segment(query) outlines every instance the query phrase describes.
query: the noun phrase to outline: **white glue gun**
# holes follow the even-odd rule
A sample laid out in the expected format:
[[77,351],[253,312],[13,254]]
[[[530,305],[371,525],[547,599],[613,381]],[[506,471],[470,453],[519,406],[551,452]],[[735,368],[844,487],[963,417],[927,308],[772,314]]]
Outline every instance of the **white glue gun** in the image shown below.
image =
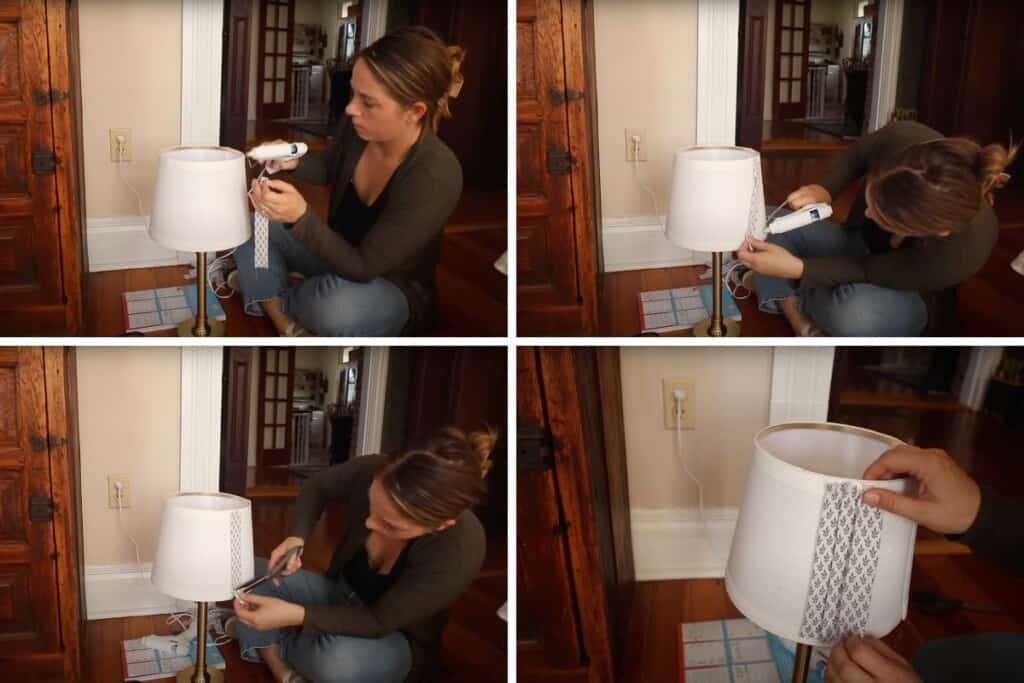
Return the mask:
[[[308,145],[304,143],[299,142],[297,143],[286,143],[266,144],[260,145],[248,151],[246,155],[255,162],[264,162],[275,161],[280,162],[298,159],[305,155],[308,151]],[[268,168],[264,171],[269,174],[276,172],[279,169],[270,169]]]
[[754,235],[759,239],[763,240],[769,234],[780,234],[826,219],[832,215],[832,207],[826,203],[813,203],[805,206],[794,212],[775,219],[768,223],[763,235]]

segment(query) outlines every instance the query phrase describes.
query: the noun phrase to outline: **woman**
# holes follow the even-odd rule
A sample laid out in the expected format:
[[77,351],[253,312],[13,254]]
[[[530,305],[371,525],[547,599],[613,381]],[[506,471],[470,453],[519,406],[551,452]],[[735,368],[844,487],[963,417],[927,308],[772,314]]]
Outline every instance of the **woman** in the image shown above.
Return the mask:
[[449,608],[475,578],[484,560],[486,541],[483,528],[471,509],[484,496],[495,434],[487,432],[467,435],[448,427],[421,448],[387,456],[364,456],[334,467],[306,482],[297,501],[292,535],[275,548],[267,563],[259,562],[257,571],[261,576],[293,547],[304,544],[329,501],[345,502],[345,526],[326,577],[300,570],[302,560],[293,556],[276,585],[264,584],[234,603],[239,622],[238,637],[243,659],[266,662],[278,681],[328,683],[393,683],[416,680],[439,667],[442,632]]
[[954,287],[984,266],[998,238],[998,222],[992,207],[994,190],[1002,188],[1010,178],[1004,171],[1017,154],[1017,147],[981,146],[966,138],[947,138],[917,122],[895,122],[851,144],[821,185],[807,185],[790,194],[786,201],[793,210],[817,202],[829,203],[849,185],[867,174],[867,182],[852,207],[845,227],[825,222],[770,237],[767,241],[750,240],[738,251],[738,258],[757,274],[754,279],[761,311],[785,314],[797,335],[827,334],[835,336],[913,336],[941,326],[942,301],[956,295]]
[[[253,240],[236,250],[237,273],[226,277],[232,289],[241,289],[247,314],[268,316],[282,335],[383,336],[423,332],[432,317],[435,304],[434,272],[439,258],[443,229],[462,192],[462,170],[453,152],[435,135],[440,119],[450,116],[448,101],[461,87],[462,48],[446,46],[432,31],[422,27],[405,27],[385,36],[360,52],[353,69],[352,96],[338,129],[323,153],[271,165],[272,169],[290,171],[293,178],[331,187],[328,217],[317,216],[295,186],[283,180],[253,181],[250,194],[254,209],[270,218],[269,269],[255,269]],[[216,285],[233,266],[229,261],[210,280]],[[290,273],[304,277],[297,285],[289,282]]]

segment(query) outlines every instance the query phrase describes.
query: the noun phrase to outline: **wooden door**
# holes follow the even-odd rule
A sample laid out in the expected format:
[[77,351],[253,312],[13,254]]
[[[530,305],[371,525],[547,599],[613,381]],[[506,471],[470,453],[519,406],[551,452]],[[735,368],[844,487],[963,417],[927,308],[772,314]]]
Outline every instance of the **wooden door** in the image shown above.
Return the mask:
[[[0,124],[0,303],[0,309],[42,306],[63,307],[62,264],[56,176],[56,163],[47,30],[46,3],[42,0],[0,3]],[[23,335],[27,330],[9,330]]]
[[597,283],[598,253],[591,116],[595,93],[588,88],[586,46],[593,33],[585,28],[585,0],[567,0],[561,3],[532,0],[519,0],[517,7],[517,229],[518,327],[520,334],[594,334],[597,329]]
[[295,5],[295,0],[260,0],[260,22],[259,35],[257,97],[258,106],[257,115],[259,119],[270,119],[287,118],[290,114],[291,107],[292,67],[291,63]]
[[[0,348],[0,670],[58,675],[64,671],[64,655],[61,638],[55,526],[49,450],[51,443],[47,429],[46,387],[42,349]],[[59,502],[62,507],[71,503],[63,497]]]
[[246,149],[248,114],[249,90],[250,39],[253,8],[253,0],[226,0],[225,5],[225,42],[224,49],[221,106],[221,129],[220,144],[240,150]]
[[769,18],[769,0],[743,0],[741,12],[740,58],[738,109],[736,138],[738,145],[757,149],[761,148],[764,116],[764,80]]
[[227,347],[225,351],[225,369],[222,418],[221,481],[221,491],[241,496],[245,496],[249,440],[250,412],[250,394],[249,390],[252,376],[254,349],[250,347]]
[[260,347],[260,360],[257,411],[257,466],[262,467],[288,464],[291,458],[292,436],[291,432],[292,416],[292,396],[294,380],[295,347],[282,348]]
[[773,120],[781,120],[805,117],[806,101],[808,65],[807,61],[810,29],[810,10],[811,0],[777,0],[775,19],[775,44],[773,90]]

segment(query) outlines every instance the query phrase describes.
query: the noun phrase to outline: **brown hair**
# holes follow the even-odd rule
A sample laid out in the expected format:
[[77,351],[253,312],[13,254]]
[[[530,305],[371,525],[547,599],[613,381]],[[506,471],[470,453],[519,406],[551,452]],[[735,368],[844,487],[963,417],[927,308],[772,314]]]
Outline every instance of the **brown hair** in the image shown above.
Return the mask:
[[982,198],[994,205],[994,191],[1005,186],[1011,177],[1004,171],[1015,159],[1020,146],[1011,144],[1009,148],[994,144],[983,147],[971,139],[956,136],[919,143],[908,148],[899,157],[870,174],[866,190],[881,221],[894,230],[910,235],[931,236],[947,231],[954,232],[969,224],[979,209]]
[[410,26],[400,28],[384,36],[362,50],[358,55],[393,98],[407,108],[422,101],[428,109],[423,119],[435,132],[442,118],[450,118],[449,98],[457,96],[462,84],[461,65],[466,51],[458,46],[448,46],[431,30],[422,26]]
[[453,426],[441,430],[420,447],[390,455],[376,477],[406,517],[421,526],[435,528],[478,503],[487,492],[485,478],[491,467],[490,457],[497,438],[497,433],[491,430],[466,434]]

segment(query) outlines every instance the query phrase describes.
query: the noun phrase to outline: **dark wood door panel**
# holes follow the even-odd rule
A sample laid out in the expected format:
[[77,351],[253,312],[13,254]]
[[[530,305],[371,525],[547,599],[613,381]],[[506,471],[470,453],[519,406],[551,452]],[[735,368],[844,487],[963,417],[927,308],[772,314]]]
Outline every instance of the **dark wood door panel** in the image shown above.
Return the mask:
[[257,62],[258,78],[255,85],[258,107],[257,116],[261,119],[285,118],[290,116],[291,107],[292,67],[292,42],[295,19],[295,0],[260,0],[260,19]]
[[63,303],[63,295],[56,181],[55,171],[34,167],[54,152],[53,119],[50,98],[50,67],[47,40],[46,6],[44,0],[0,3],[0,308]]
[[30,511],[41,502],[44,511],[51,496],[49,459],[47,443],[45,386],[42,349],[0,349],[0,641],[5,651],[45,655],[60,654],[54,533],[52,520],[45,519],[45,513],[34,520]]

